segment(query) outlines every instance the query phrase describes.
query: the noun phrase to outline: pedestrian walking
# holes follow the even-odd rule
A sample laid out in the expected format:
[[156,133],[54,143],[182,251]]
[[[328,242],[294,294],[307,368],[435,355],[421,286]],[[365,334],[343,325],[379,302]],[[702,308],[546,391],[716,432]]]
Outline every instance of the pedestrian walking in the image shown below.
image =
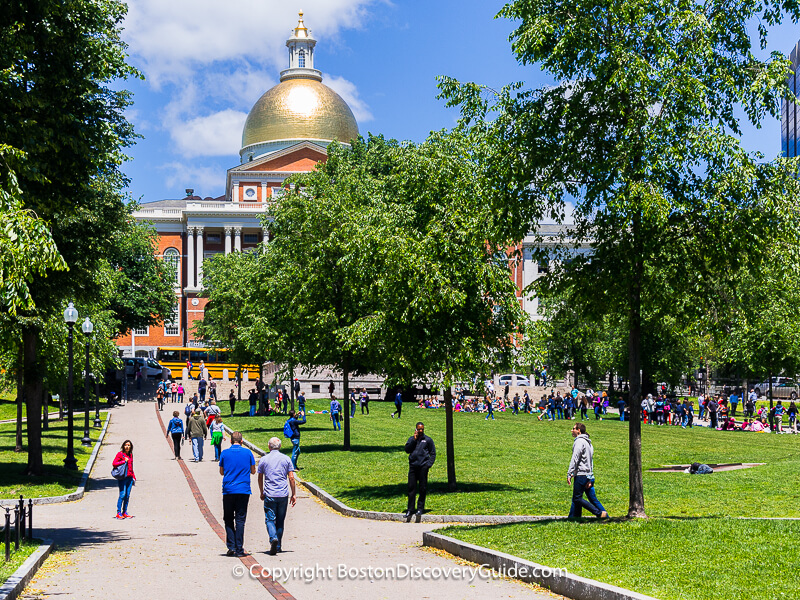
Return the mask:
[[260,491],[260,498],[264,503],[265,519],[270,545],[268,554],[275,555],[282,550],[282,542],[285,518],[289,505],[294,507],[296,503],[296,490],[294,474],[295,469],[291,460],[280,452],[281,440],[274,436],[268,442],[269,453],[261,457],[257,466],[258,480]]
[[173,443],[174,455],[176,460],[181,460],[180,449],[185,430],[183,422],[180,418],[178,411],[173,411],[173,417],[168,423],[166,435],[169,439],[171,435]]
[[200,403],[204,403],[206,398],[206,393],[208,384],[206,380],[202,376],[199,380],[198,385],[199,399]]
[[[595,479],[593,471],[593,447],[585,426],[581,421],[574,425],[571,432],[574,440],[572,456],[568,470],[567,477],[568,484],[573,486],[572,503],[568,518],[575,519],[582,517],[582,507],[586,509],[599,518],[607,518],[608,514],[596,496],[595,489]],[[583,498],[584,493],[589,501]]]
[[228,399],[230,408],[230,416],[234,415],[235,406],[237,398],[235,393],[233,389],[230,391]]
[[355,416],[357,405],[356,395],[356,391],[352,390],[349,397],[350,403],[350,414],[352,420]]
[[214,449],[215,456],[214,461],[219,462],[221,457],[223,440],[224,440],[224,427],[220,413],[215,415],[213,415],[213,420],[209,428],[209,431],[211,435],[211,444]]
[[126,473],[124,478],[117,480],[119,491],[119,495],[117,503],[116,519],[133,518],[127,512],[129,504],[132,488],[135,484],[136,478],[133,466],[133,445],[131,440],[126,440],[121,444],[121,449],[115,457],[112,463],[112,467],[117,467],[122,465],[126,465]]
[[165,393],[163,387],[159,386],[156,392],[156,397],[158,408],[159,411],[163,411],[164,397]]
[[495,420],[493,408],[493,402],[491,397],[488,393],[485,397],[484,402],[486,407],[487,413],[485,419],[487,421],[490,417]]
[[300,415],[303,419],[298,419],[294,411],[289,411],[289,417],[284,426],[284,435],[290,438],[293,448],[292,447],[291,461],[296,471],[299,470],[297,463],[300,453],[300,432],[299,425],[306,423],[306,415]]
[[171,402],[174,403],[177,401],[177,392],[178,386],[176,381],[172,380],[170,387],[171,395]]
[[418,422],[415,427],[414,435],[409,438],[405,445],[405,450],[408,455],[409,464],[407,494],[408,498],[407,509],[404,515],[408,523],[415,514],[418,522],[425,511],[427,491],[428,474],[436,459],[436,452],[433,440],[424,433],[424,426],[423,422]]
[[193,462],[201,462],[203,459],[204,441],[207,435],[208,431],[204,418],[199,410],[194,410],[192,415],[189,419],[187,430],[187,436],[191,439],[193,455]]
[[223,478],[222,486],[223,502],[223,517],[226,533],[227,556],[245,556],[244,545],[244,533],[248,504],[251,493],[250,476],[255,473],[255,461],[251,451],[241,446],[242,440],[241,432],[236,431],[231,434],[231,446],[222,453],[219,462],[219,471]]
[[366,415],[369,415],[369,403],[370,399],[366,388],[362,388],[360,396],[360,400],[362,416],[365,412],[366,410]]
[[193,380],[192,373],[193,365],[191,361],[187,360],[186,364],[187,372],[189,380]]
[[217,386],[216,382],[210,374],[209,376],[208,391],[210,399],[216,401],[217,399]]
[[185,391],[183,385],[182,387],[182,383],[179,383],[176,389],[178,398],[177,399],[179,403],[183,403],[184,399],[184,395]]
[[333,398],[330,404],[330,419],[332,422],[334,431],[341,430],[340,416],[341,410],[341,405],[337,399]]
[[397,393],[396,393],[394,402],[396,410],[391,415],[392,419],[396,416],[400,418],[402,410],[403,400],[401,388],[397,388]]

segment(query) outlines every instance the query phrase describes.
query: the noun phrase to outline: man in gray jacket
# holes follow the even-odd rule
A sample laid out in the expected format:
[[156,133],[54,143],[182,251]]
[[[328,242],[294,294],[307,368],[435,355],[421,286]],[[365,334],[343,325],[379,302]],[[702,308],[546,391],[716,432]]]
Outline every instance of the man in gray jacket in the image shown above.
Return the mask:
[[189,420],[187,428],[187,435],[191,440],[193,453],[194,457],[192,462],[200,462],[203,458],[203,450],[204,440],[207,435],[208,430],[204,418],[199,410],[195,410]]
[[[608,514],[595,495],[593,467],[593,447],[584,424],[578,421],[573,427],[571,432],[574,439],[573,452],[567,475],[567,483],[573,486],[573,493],[569,519],[580,519],[584,507],[599,518],[607,518]],[[585,493],[588,501],[582,497]]]

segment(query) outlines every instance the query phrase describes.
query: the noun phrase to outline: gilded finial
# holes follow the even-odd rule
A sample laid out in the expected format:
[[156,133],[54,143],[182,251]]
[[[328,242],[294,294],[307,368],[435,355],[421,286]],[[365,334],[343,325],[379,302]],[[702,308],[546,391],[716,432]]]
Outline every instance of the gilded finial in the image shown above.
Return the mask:
[[294,33],[295,37],[308,37],[308,31],[304,24],[303,17],[304,12],[301,9],[298,14],[299,16],[299,21]]

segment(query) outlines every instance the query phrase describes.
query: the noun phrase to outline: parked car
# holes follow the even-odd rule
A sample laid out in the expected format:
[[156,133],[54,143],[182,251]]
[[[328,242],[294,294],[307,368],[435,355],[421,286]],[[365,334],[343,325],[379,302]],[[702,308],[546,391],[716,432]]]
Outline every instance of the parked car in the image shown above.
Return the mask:
[[522,375],[514,374],[506,374],[499,377],[499,381],[500,387],[504,387],[507,383],[511,386],[530,386],[530,382],[528,377]]
[[[790,378],[781,376],[772,377],[772,390],[773,398],[786,399],[794,400],[798,398],[798,393],[800,390],[795,381]],[[754,390],[759,397],[769,394],[769,381],[754,385]]]
[[125,367],[125,372],[128,377],[134,377],[137,367],[141,369],[146,377],[161,378],[163,371],[163,367],[155,359],[147,357],[125,357],[123,360]]

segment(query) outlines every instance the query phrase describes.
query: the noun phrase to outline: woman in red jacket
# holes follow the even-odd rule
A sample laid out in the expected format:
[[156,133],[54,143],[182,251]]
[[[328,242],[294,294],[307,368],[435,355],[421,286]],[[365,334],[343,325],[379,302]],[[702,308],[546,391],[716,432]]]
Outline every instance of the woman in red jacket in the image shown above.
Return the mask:
[[119,490],[120,493],[117,504],[117,519],[131,518],[127,511],[129,501],[132,488],[136,479],[133,467],[133,443],[129,440],[125,440],[122,445],[113,462],[114,467],[127,463],[127,474],[124,479],[118,480]]

